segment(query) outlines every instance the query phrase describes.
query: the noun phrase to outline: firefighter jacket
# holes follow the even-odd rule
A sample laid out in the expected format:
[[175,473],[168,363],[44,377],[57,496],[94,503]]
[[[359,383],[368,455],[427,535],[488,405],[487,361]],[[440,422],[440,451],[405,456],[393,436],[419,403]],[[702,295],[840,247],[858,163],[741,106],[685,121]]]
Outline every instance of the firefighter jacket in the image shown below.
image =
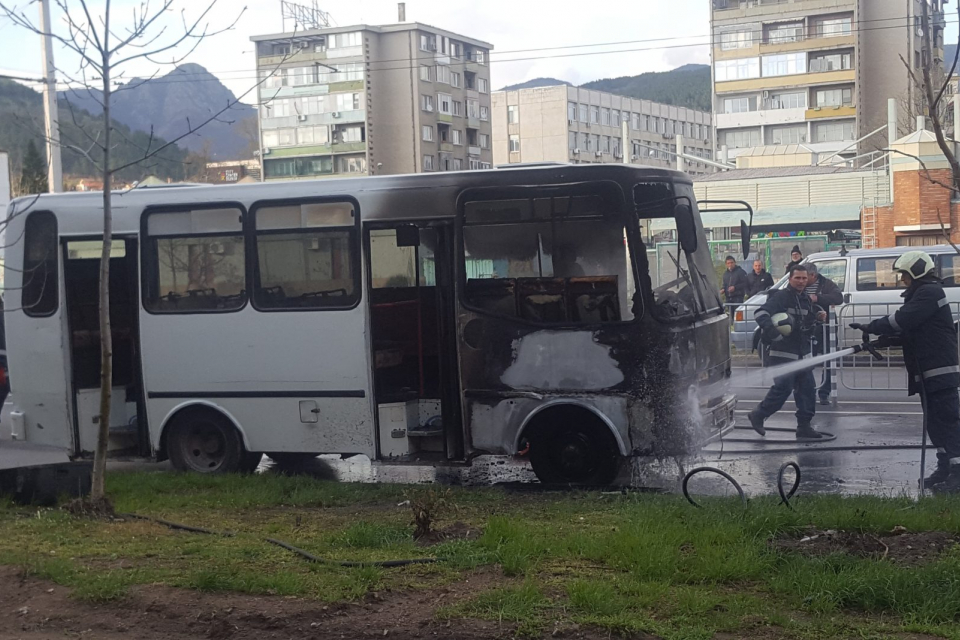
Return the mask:
[[[766,301],[755,313],[755,318],[761,330],[761,335],[764,343],[769,349],[765,362],[772,364],[780,364],[801,359],[810,355],[812,338],[816,324],[816,311],[812,302],[804,293],[800,293],[788,286],[782,289],[771,292]],[[772,320],[772,316],[785,312],[789,317],[792,330],[789,336],[782,336]]]
[[865,331],[875,335],[894,336],[893,345],[902,344],[908,376],[908,394],[913,395],[919,393],[921,382],[927,394],[960,386],[960,358],[958,354],[958,338],[951,309],[942,286],[935,277],[928,276],[914,281],[903,295],[905,302],[898,310],[886,317],[874,320],[864,327]]

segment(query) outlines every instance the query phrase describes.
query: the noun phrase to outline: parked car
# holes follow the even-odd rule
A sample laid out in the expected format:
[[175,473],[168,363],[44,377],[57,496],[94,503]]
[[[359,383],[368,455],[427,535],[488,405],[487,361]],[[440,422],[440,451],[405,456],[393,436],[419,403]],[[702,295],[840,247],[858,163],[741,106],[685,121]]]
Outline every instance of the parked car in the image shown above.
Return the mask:
[[[841,329],[840,342],[844,345],[850,345],[860,341],[861,337],[846,326],[853,322],[865,322],[872,318],[888,314],[902,302],[903,285],[891,268],[899,256],[910,250],[926,250],[937,262],[938,276],[943,279],[948,302],[960,304],[960,255],[949,245],[940,245],[927,247],[897,247],[882,249],[858,249],[845,252],[833,251],[812,254],[806,257],[804,264],[813,263],[817,265],[819,273],[835,282],[844,294],[844,303],[835,308]],[[756,325],[753,312],[767,300],[767,292],[760,292],[735,310],[731,341],[738,350],[749,352],[753,348]],[[786,287],[788,276],[784,276],[774,284],[773,290]]]

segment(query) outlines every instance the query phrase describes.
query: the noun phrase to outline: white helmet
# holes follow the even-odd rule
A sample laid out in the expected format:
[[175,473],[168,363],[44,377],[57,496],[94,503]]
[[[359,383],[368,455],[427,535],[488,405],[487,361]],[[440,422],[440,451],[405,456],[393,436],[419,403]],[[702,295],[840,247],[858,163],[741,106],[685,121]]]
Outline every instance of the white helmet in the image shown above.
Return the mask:
[[935,264],[932,258],[926,252],[917,250],[906,252],[896,260],[893,270],[897,272],[904,273],[914,279],[921,278],[933,272],[935,268]]
[[792,323],[789,315],[785,313],[777,313],[772,316],[771,319],[778,331],[784,336],[790,336],[792,332]]

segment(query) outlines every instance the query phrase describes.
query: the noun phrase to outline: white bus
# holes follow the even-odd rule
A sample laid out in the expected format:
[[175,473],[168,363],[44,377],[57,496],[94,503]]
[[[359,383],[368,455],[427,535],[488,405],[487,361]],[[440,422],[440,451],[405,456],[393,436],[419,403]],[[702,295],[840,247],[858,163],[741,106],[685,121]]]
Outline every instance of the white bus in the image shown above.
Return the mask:
[[[110,452],[172,460],[174,468],[209,473],[251,469],[265,453],[278,460],[321,454],[363,455],[384,463],[464,464],[481,454],[529,454],[536,475],[548,482],[607,483],[626,456],[670,455],[732,427],[735,399],[724,392],[730,369],[727,326],[690,180],[682,173],[639,167],[557,165],[504,170],[241,185],[142,188],[115,194],[110,288],[114,357]],[[9,207],[7,237],[22,239],[7,250],[6,320],[16,436],[29,442],[66,447],[75,458],[94,451],[99,419],[98,263],[102,233],[101,195],[77,193],[14,200]],[[653,218],[674,219],[676,278],[655,290],[650,285],[644,234]]]

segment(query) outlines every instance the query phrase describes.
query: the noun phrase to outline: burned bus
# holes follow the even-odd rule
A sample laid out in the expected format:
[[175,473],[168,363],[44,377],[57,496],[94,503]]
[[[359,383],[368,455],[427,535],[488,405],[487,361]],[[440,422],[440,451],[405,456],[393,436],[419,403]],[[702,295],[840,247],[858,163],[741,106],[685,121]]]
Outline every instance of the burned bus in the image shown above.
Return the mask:
[[[729,332],[690,179],[680,172],[619,165],[552,165],[498,170],[238,185],[141,188],[115,194],[110,287],[114,357],[109,452],[170,460],[175,468],[211,474],[252,469],[264,454],[280,461],[324,454],[364,455],[381,464],[467,464],[479,455],[527,455],[542,482],[608,483],[626,457],[678,455],[732,428],[735,399],[725,392],[729,371]],[[6,318],[16,438],[66,448],[73,457],[91,455],[98,432],[100,371],[97,285],[102,229],[101,195],[81,193],[18,199],[8,209],[7,274]],[[652,280],[646,252],[655,232],[676,245],[669,253],[672,266]]]

